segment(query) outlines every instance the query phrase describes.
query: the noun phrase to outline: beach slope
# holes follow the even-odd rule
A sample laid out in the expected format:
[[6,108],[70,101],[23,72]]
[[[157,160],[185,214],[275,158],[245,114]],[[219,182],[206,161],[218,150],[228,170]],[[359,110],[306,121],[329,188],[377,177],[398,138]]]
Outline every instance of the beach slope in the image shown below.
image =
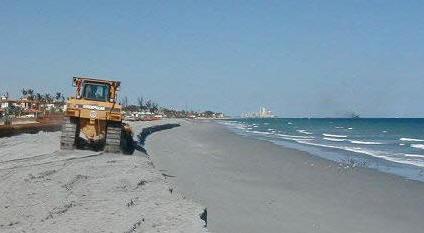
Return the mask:
[[[235,232],[251,233],[258,232],[321,232],[332,233],[374,232],[397,233],[401,232],[422,233],[424,228],[424,183],[418,182],[364,168],[353,168],[317,157],[304,152],[286,148],[271,143],[237,135],[223,126],[212,121],[202,121],[168,120],[167,123],[178,123],[182,126],[170,130],[158,132],[147,138],[146,147],[155,164],[161,171],[171,175],[168,179],[175,183],[178,190],[208,207],[208,228],[212,231],[228,233]],[[165,122],[155,122],[150,124],[162,124]]]

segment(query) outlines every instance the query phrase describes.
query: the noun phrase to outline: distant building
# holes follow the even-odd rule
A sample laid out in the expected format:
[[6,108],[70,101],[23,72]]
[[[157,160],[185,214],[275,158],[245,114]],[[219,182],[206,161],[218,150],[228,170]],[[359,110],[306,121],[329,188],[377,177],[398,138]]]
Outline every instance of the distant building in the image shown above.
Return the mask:
[[246,113],[242,114],[241,116],[244,118],[274,118],[275,116],[272,112],[272,111],[264,107],[261,107],[259,111],[260,112]]
[[29,109],[33,108],[33,102],[35,102],[30,100],[26,97],[22,97],[18,102],[19,106],[23,109]]
[[41,111],[37,109],[39,105],[38,101],[28,100],[28,98],[24,97],[18,100],[15,100],[9,99],[8,93],[0,96],[0,115],[4,115],[6,111],[6,109],[13,106],[22,109],[21,113],[20,114],[21,117],[36,117]]
[[8,93],[5,94],[0,96],[0,109],[4,111],[5,108],[7,108],[15,103],[15,101],[10,100],[8,94]]
[[217,118],[223,118],[226,116],[222,113],[217,113],[216,119]]

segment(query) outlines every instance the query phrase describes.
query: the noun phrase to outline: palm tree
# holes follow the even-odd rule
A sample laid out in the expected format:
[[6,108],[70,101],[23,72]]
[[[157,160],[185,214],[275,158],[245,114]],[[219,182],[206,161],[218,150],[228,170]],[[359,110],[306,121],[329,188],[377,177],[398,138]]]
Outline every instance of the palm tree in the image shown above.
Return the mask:
[[140,109],[140,111],[143,111],[145,106],[144,105],[144,98],[142,97],[138,97],[137,100],[138,105]]
[[41,102],[42,102],[43,97],[40,93],[36,93],[35,98],[36,101]]
[[59,101],[62,97],[62,93],[58,92],[57,91],[55,95],[55,99],[58,103]]
[[50,103],[53,102],[53,99],[51,95],[47,93],[45,95],[44,93],[44,98],[46,103]]
[[42,96],[40,93],[36,93],[34,99],[35,97],[35,101],[38,103],[36,103],[37,107],[37,110],[40,110],[41,105],[43,97]]
[[28,97],[27,96],[28,100],[34,100],[34,90],[33,89],[29,89],[27,90],[26,90]]
[[157,113],[157,112],[159,109],[159,105],[157,103],[153,102],[151,108],[151,109],[153,113]]
[[55,98],[55,106],[56,110],[57,110],[61,111],[61,107],[64,103],[66,101],[64,101],[65,99],[62,93],[60,92],[56,92],[55,96],[54,100]]
[[28,93],[26,89],[22,89],[21,92],[24,98]]
[[148,100],[145,102],[145,106],[146,110],[147,110],[151,111],[153,103],[151,100]]

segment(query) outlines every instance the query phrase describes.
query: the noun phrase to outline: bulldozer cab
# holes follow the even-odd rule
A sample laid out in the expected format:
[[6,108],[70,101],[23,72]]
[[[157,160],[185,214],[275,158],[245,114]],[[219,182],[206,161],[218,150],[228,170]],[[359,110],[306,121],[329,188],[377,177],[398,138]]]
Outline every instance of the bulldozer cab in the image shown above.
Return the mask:
[[94,79],[90,78],[74,77],[73,80],[73,86],[76,87],[76,99],[83,99],[92,101],[109,102],[116,102],[117,96],[117,92],[119,91],[120,83],[119,81],[113,81]]
[[83,94],[83,98],[85,99],[99,101],[107,101],[109,96],[109,91],[110,87],[106,84],[99,84],[91,83],[87,83],[84,85]]

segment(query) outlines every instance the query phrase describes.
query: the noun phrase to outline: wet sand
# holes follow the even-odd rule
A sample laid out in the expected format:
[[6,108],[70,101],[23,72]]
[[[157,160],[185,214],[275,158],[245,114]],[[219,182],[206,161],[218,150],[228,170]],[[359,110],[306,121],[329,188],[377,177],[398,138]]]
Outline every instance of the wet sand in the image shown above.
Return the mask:
[[155,133],[146,139],[146,149],[157,168],[169,175],[167,179],[175,185],[177,190],[198,201],[208,208],[208,229],[213,232],[231,233],[278,232],[332,232],[337,233],[364,232],[375,233],[424,232],[424,183],[409,180],[396,176],[364,168],[346,168],[336,163],[297,150],[286,148],[267,142],[240,136],[235,134],[216,122],[207,121],[167,120],[165,121],[140,123],[146,125],[170,123],[180,123],[180,127]]

